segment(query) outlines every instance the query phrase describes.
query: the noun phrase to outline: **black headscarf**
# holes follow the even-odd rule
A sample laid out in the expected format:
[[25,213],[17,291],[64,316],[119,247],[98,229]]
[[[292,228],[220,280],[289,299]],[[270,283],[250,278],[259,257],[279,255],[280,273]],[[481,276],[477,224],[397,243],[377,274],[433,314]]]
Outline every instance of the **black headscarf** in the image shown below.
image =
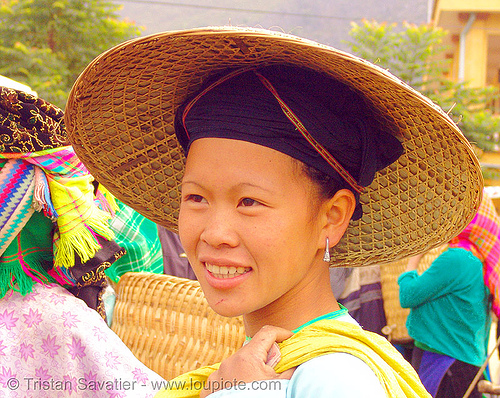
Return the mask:
[[[401,143],[392,135],[376,127],[374,115],[361,96],[344,84],[317,72],[292,66],[276,65],[257,69],[272,85],[281,98],[319,144],[325,148],[362,187],[370,186],[376,172],[394,162],[404,152]],[[187,153],[192,142],[199,138],[210,137],[227,138],[247,141],[268,147],[288,155],[340,181],[346,183],[333,168],[303,136],[286,116],[275,97],[264,85],[252,69],[227,80],[207,91],[184,113],[184,108],[191,100],[178,110],[176,117],[176,133],[181,144]],[[354,219],[361,217],[362,210],[358,206]],[[214,79],[204,86],[210,86]]]

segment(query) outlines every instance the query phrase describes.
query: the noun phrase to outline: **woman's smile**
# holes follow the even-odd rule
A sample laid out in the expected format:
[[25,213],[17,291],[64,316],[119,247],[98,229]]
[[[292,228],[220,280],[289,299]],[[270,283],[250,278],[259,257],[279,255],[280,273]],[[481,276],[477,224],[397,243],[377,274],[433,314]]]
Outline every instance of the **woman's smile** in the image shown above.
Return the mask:
[[205,263],[205,274],[204,278],[211,288],[223,291],[233,289],[242,284],[246,281],[252,272],[252,268],[248,267],[235,267],[219,266]]
[[219,279],[232,279],[247,272],[251,271],[251,267],[230,267],[213,265],[205,262],[205,266],[212,276]]

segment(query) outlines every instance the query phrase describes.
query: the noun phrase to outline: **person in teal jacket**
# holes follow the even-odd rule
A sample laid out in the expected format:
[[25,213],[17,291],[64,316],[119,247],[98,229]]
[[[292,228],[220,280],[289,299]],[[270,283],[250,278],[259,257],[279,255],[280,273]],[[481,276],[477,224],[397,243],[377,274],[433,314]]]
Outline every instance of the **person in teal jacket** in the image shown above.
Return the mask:
[[[498,216],[494,213],[485,214],[484,209],[491,209],[486,204],[482,204],[477,215],[461,235],[450,242],[450,247],[436,259],[426,271],[419,275],[417,271],[418,263],[423,254],[410,258],[406,271],[398,278],[400,303],[402,307],[411,309],[406,325],[409,334],[415,341],[412,363],[418,372],[424,385],[433,397],[442,397],[451,398],[463,396],[487,357],[487,346],[491,321],[491,293],[485,281],[486,270],[484,261],[487,256],[485,248],[498,246],[486,244],[485,237],[489,229],[491,236],[497,236],[491,228],[499,229]],[[475,387],[470,397],[481,397]],[[489,197],[484,202],[490,203]]]

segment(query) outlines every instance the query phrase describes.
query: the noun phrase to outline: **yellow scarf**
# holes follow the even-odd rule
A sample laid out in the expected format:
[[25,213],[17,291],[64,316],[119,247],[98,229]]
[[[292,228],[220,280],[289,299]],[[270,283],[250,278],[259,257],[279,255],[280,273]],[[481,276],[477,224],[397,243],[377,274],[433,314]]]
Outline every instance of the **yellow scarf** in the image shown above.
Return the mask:
[[[281,358],[275,369],[278,374],[302,364],[311,359],[323,355],[338,352],[344,352],[355,356],[362,360],[374,371],[386,392],[387,397],[408,398],[422,397],[431,398],[430,394],[426,391],[414,369],[388,341],[380,335],[362,330],[359,326],[347,322],[327,320],[320,320],[302,329],[293,336],[280,344]],[[179,376],[169,382],[169,387],[156,394],[155,398],[164,398],[169,397],[184,398],[199,397],[200,389],[211,373],[218,369],[220,363],[192,371]]]

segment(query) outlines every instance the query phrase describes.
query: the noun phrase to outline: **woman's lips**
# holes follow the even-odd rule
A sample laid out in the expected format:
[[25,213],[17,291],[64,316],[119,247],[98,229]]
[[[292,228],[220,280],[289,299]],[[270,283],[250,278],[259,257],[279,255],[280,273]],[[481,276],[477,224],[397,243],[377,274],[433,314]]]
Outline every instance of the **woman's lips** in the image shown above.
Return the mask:
[[212,276],[218,279],[230,279],[235,278],[244,274],[252,270],[252,268],[250,267],[223,266],[219,266],[210,264],[205,262],[205,266]]

